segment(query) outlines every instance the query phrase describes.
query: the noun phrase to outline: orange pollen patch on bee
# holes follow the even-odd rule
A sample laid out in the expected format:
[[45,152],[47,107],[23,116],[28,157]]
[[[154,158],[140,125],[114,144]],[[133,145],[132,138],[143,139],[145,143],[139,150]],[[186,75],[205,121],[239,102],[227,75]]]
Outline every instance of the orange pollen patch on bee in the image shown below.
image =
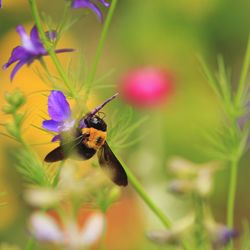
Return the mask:
[[96,150],[100,148],[104,144],[106,140],[107,132],[103,131],[93,128],[83,128],[82,131],[83,136],[84,134],[84,138],[83,142],[87,147],[92,148]]

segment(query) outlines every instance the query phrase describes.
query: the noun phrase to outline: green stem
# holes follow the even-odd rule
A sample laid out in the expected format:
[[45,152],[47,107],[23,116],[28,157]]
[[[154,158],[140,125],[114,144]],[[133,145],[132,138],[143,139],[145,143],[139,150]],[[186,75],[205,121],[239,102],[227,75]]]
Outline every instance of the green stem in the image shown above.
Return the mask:
[[72,87],[66,73],[65,72],[55,52],[53,47],[50,44],[50,43],[43,30],[41,19],[39,13],[36,2],[36,0],[29,0],[29,2],[34,19],[36,25],[42,40],[44,46],[51,58],[59,74],[63,81],[69,92],[72,97],[76,97],[76,93],[74,89]]
[[[123,161],[119,158],[117,154],[116,155],[116,156],[118,160],[121,164],[125,171],[128,177],[128,179],[130,183],[138,194],[146,204],[167,229],[171,229],[172,225],[169,218],[168,218],[154,202],[151,198],[146,192],[137,179],[132,172]],[[185,250],[189,250],[190,248],[186,241],[183,241],[181,244],[183,249]],[[112,150],[113,152],[115,151],[113,150]]]
[[30,250],[34,249],[36,242],[34,238],[30,238],[27,243],[24,249],[26,250]]
[[[231,229],[233,229],[234,225],[234,208],[236,192],[237,185],[237,181],[238,163],[238,158],[233,160],[232,160],[231,164],[230,179],[229,188],[229,192],[227,206],[227,226]],[[229,245],[228,249],[233,249],[233,246],[232,241]]]
[[167,229],[171,228],[171,223],[169,218],[158,208],[150,197],[146,192],[132,172],[120,158],[119,159],[116,153],[116,156],[123,167],[128,177],[130,183],[138,194],[152,211],[160,220],[164,225]]
[[236,105],[239,106],[241,100],[244,94],[246,85],[246,79],[249,67],[250,59],[250,36],[249,36],[247,48],[245,56],[243,65],[239,82],[239,86],[236,94],[235,101]]
[[206,242],[206,238],[204,224],[204,202],[202,198],[197,194],[194,194],[195,213],[196,217],[195,221],[196,227],[195,233],[196,245],[196,249],[200,249],[202,250],[207,249]]
[[89,95],[91,90],[91,86],[93,82],[95,77],[98,64],[103,51],[104,45],[107,35],[110,25],[117,3],[117,0],[113,0],[112,2],[106,18],[98,45],[93,63],[92,67],[87,79],[85,87],[85,92],[84,101],[87,102],[88,98]]

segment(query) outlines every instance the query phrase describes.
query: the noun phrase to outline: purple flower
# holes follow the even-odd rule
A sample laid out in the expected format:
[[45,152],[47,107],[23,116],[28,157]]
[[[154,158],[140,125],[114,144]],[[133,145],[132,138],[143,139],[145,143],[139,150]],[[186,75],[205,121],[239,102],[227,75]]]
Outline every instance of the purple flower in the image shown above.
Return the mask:
[[49,30],[51,31],[46,31],[45,33],[48,39],[52,42],[56,42],[57,38],[57,34],[56,30]]
[[[95,12],[100,20],[103,21],[103,17],[102,13],[100,9],[97,5],[92,2],[92,0],[73,0],[72,3],[72,8],[86,8],[90,9]],[[99,1],[104,7],[108,8],[110,5],[110,3],[109,3],[104,0],[99,0]]]
[[71,116],[71,112],[69,104],[66,99],[65,95],[60,91],[53,90],[50,94],[48,100],[48,111],[50,118],[52,119],[43,121],[42,126],[45,129],[50,130],[50,131],[59,133],[59,134],[55,136],[52,140],[53,141],[60,139],[60,138],[60,132],[68,131],[70,130],[74,127],[75,123],[75,119],[74,121]]
[[0,0],[0,9],[2,6],[2,0]]
[[[20,68],[25,64],[30,65],[35,59],[39,59],[43,56],[48,55],[48,53],[44,47],[39,37],[38,31],[36,26],[33,27],[30,33],[30,38],[21,24],[17,26],[16,30],[19,34],[21,39],[22,45],[18,46],[14,48],[9,59],[7,63],[3,65],[3,69],[7,69],[10,65],[16,62],[18,62],[11,73],[11,81],[12,81],[15,75]],[[62,49],[58,50],[55,50],[56,53],[69,52],[73,51],[73,49]]]
[[216,242],[215,242],[217,245],[224,246],[228,244],[230,240],[236,237],[237,237],[238,234],[237,231],[236,231],[232,229],[227,228],[226,226],[222,226],[218,231],[217,235]]
[[236,230],[232,229],[230,229],[226,226],[222,224],[217,223],[212,221],[211,223],[206,225],[213,244],[213,249],[221,249],[221,247],[225,246],[234,238],[238,236],[238,232]]

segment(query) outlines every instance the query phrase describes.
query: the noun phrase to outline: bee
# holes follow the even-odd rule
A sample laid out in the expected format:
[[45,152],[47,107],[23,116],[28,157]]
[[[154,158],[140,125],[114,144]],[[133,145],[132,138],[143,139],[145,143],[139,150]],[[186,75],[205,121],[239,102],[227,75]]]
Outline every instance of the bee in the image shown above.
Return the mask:
[[127,175],[121,164],[109,146],[106,140],[107,136],[107,125],[104,120],[96,114],[109,102],[114,99],[118,95],[116,94],[97,107],[91,112],[87,114],[81,119],[80,118],[79,126],[69,131],[61,133],[60,145],[56,148],[46,155],[44,161],[50,163],[60,161],[69,158],[84,160],[87,160],[91,158],[97,153],[98,160],[101,168],[107,172],[111,179],[114,183],[120,186],[125,186],[128,184]]

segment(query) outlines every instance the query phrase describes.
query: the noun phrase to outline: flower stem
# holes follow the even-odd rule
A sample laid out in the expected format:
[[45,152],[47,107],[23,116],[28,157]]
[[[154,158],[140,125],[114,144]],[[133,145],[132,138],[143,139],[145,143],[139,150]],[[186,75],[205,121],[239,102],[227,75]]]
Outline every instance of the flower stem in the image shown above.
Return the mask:
[[157,207],[151,198],[146,192],[137,179],[132,172],[120,158],[119,159],[116,153],[116,156],[123,167],[128,177],[130,184],[133,186],[135,190],[147,205],[152,211],[160,220],[164,225],[167,229],[171,228],[171,223],[169,218],[162,212],[160,208]]
[[204,201],[198,194],[194,194],[193,197],[195,206],[196,214],[195,212],[196,216],[195,222],[196,224],[195,236],[196,242],[196,249],[202,249],[200,250],[207,249],[206,242],[206,238],[204,226]]
[[[171,229],[172,225],[171,221],[170,220],[161,210],[154,202],[151,198],[146,192],[137,179],[132,172],[123,161],[119,158],[117,154],[115,155],[123,167],[128,177],[128,179],[130,183],[138,194],[146,204],[151,210],[158,218],[167,229]],[[183,241],[181,244],[183,249],[185,250],[189,250],[190,249],[189,246],[186,241]],[[115,151],[113,150],[112,150],[113,152]]]
[[34,249],[36,242],[34,238],[33,237],[29,239],[24,249],[26,250],[30,250]]
[[45,47],[45,48],[50,56],[58,72],[63,81],[69,92],[72,97],[76,97],[76,93],[74,89],[72,87],[69,80],[67,75],[64,70],[54,50],[51,46],[50,43],[43,30],[42,24],[39,12],[37,7],[36,0],[29,0],[29,2],[34,19],[36,25],[38,30],[41,37],[41,39]]
[[[227,206],[227,224],[228,228],[232,229],[234,226],[234,209],[235,199],[237,184],[238,163],[238,158],[231,161],[230,181],[229,186],[229,192]],[[233,249],[233,245],[232,240],[229,245],[228,249]]]
[[105,21],[101,35],[96,52],[92,66],[85,85],[85,92],[84,101],[87,102],[88,98],[89,95],[91,90],[91,86],[93,82],[95,77],[98,64],[103,51],[104,45],[110,25],[117,3],[117,0],[113,0],[112,2],[106,18]]

